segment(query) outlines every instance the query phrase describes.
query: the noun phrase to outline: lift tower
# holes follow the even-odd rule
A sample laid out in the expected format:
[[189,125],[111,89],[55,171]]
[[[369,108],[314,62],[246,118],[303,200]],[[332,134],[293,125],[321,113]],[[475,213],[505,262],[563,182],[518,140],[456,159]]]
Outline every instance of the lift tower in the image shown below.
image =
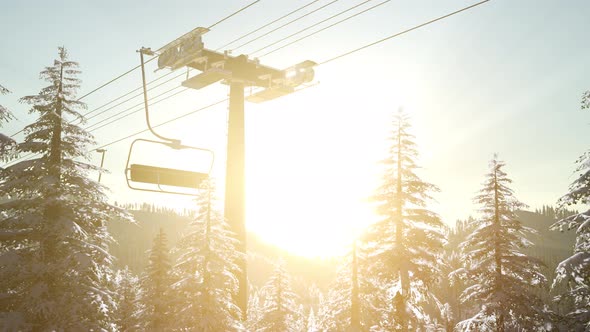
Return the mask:
[[[224,215],[239,242],[239,249],[243,254],[243,259],[239,264],[241,271],[239,277],[239,288],[237,303],[242,313],[242,319],[246,320],[248,297],[247,280],[245,206],[245,153],[244,100],[257,103],[271,100],[295,92],[297,87],[312,80],[314,75],[313,67],[317,64],[308,60],[288,68],[281,70],[260,64],[257,59],[251,60],[246,55],[232,56],[227,52],[222,53],[205,48],[201,36],[210,30],[206,28],[197,28],[173,41],[156,51],[159,69],[168,68],[172,70],[187,66],[202,72],[181,83],[184,87],[200,89],[220,81],[230,86],[229,101],[229,110]],[[245,98],[244,96],[244,87],[255,87],[263,89]]]

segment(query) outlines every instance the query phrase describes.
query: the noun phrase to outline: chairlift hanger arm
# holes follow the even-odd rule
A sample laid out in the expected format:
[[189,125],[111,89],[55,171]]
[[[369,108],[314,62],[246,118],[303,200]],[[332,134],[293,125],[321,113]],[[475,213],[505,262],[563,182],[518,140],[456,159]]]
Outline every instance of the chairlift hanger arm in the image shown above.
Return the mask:
[[147,89],[145,70],[144,54],[151,55],[155,55],[151,49],[142,47],[138,52],[140,53],[142,80],[144,100],[144,104],[146,119],[147,126],[151,133],[160,139],[167,141],[173,144],[180,145],[180,140],[176,139],[170,138],[165,137],[155,132],[150,123],[148,102]]

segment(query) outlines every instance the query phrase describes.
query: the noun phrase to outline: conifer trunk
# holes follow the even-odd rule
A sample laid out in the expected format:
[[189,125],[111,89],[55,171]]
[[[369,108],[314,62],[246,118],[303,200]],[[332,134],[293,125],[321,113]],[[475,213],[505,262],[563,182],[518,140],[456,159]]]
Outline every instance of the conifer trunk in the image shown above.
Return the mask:
[[[54,198],[59,196],[59,190],[61,178],[61,144],[62,126],[61,122],[62,114],[62,99],[63,63],[60,67],[60,77],[59,86],[57,92],[56,105],[54,115],[55,117],[50,145],[50,149],[48,155],[48,176],[54,181]],[[44,239],[42,245],[44,251],[45,261],[53,265],[57,258],[56,250],[58,241],[57,234],[47,231]],[[45,209],[44,213],[45,219],[49,222],[44,226],[48,229],[54,229],[50,224],[54,224],[61,214],[59,203],[54,201],[53,204],[48,204]],[[52,272],[46,275],[47,280],[48,289],[47,292],[51,298],[56,291],[56,282],[55,277]]]
[[354,241],[352,251],[352,263],[351,294],[351,330],[356,332],[360,330],[360,309],[358,277],[358,262],[356,248],[356,241]]
[[[397,168],[397,184],[396,229],[396,245],[399,251],[402,247],[401,244],[403,240],[403,215],[402,208],[403,210],[402,189],[403,191],[402,182],[403,179],[402,174],[402,152],[401,131],[402,129],[400,121],[398,124],[398,135]],[[399,271],[399,275],[401,287],[400,295],[401,295],[399,306],[401,310],[398,314],[400,319],[401,331],[407,331],[407,323],[405,317],[406,302],[405,300],[409,289],[407,271],[400,268]]]
[[205,287],[205,291],[204,298],[205,303],[209,303],[210,289],[211,285],[210,284],[210,276],[208,268],[210,252],[211,250],[210,236],[211,232],[211,189],[208,185],[207,189],[208,191],[207,210],[207,214],[205,235],[206,245],[203,266],[203,283]]
[[[494,170],[494,222],[497,229],[496,234],[499,234],[500,229],[501,225],[499,214],[499,203],[498,190],[497,167]],[[502,275],[502,264],[500,252],[500,245],[499,240],[497,237],[495,240],[495,252],[494,252],[496,268],[495,270],[496,274],[495,287],[495,291],[498,292],[500,291],[499,287],[499,283]],[[503,311],[500,307],[498,314],[496,324],[497,325],[496,330],[498,332],[504,332],[504,322]]]

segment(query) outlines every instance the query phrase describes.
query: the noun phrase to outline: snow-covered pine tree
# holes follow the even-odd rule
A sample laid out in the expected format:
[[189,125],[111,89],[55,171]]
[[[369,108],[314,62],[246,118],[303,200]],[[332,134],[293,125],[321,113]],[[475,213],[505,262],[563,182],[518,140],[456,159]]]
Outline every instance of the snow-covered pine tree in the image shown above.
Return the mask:
[[303,332],[307,332],[308,318],[308,314],[303,304],[300,304],[296,313],[292,328],[293,331]]
[[319,330],[316,319],[315,313],[313,307],[311,307],[307,319],[307,327],[306,332],[318,332]]
[[249,295],[247,315],[247,319],[245,323],[245,327],[247,331],[258,331],[257,325],[260,320],[262,316],[263,311],[263,296],[260,291],[255,287],[253,285],[249,285],[248,289],[249,291]]
[[344,259],[337,274],[336,280],[330,287],[326,298],[323,302],[321,307],[318,328],[322,331],[349,331],[353,332],[366,331],[376,322],[371,319],[373,311],[369,299],[371,294],[367,294],[367,290],[374,288],[369,284],[372,279],[367,278],[363,272],[366,271],[366,263],[365,256],[361,253],[361,249],[357,247],[357,240],[353,244],[352,249]]
[[[567,230],[576,230],[576,239],[572,255],[560,263],[556,269],[556,276],[552,287],[559,285],[566,285],[568,291],[557,299],[564,297],[574,302],[576,308],[566,316],[572,330],[579,331],[585,330],[590,332],[590,209],[584,212],[574,214],[557,221],[551,229]],[[590,151],[586,151],[577,161],[578,166],[576,171],[579,175],[569,188],[569,192],[560,199],[558,203],[562,210],[574,204],[590,205]],[[582,109],[590,109],[590,91],[586,91],[582,101]]]
[[115,287],[115,296],[116,309],[114,313],[114,323],[118,331],[124,332],[127,331],[140,331],[141,327],[140,314],[142,310],[140,300],[141,292],[139,278],[131,272],[127,266],[123,269],[116,272],[114,281]]
[[523,226],[515,212],[525,206],[515,198],[513,190],[509,186],[512,182],[502,168],[506,165],[495,156],[490,163],[490,171],[486,174],[483,186],[474,200],[481,207],[480,212],[481,216],[472,220],[472,232],[460,246],[465,264],[464,269],[458,272],[471,283],[460,296],[463,302],[472,301],[476,306],[474,316],[460,322],[457,326],[463,331],[514,331],[519,330],[540,331],[548,321],[543,308],[543,302],[531,287],[542,285],[547,280],[541,272],[542,262],[523,253],[523,249],[532,245],[526,236],[535,230]]
[[80,82],[77,76],[80,72],[77,63],[69,60],[65,49],[60,46],[57,59],[51,67],[46,67],[39,75],[49,83],[38,95],[23,97],[20,101],[33,105],[30,112],[39,113],[39,119],[25,128],[26,139],[17,147],[21,153],[29,152],[38,153],[40,157],[19,162],[2,170],[1,191],[11,199],[0,204],[0,210],[6,212],[6,217],[0,220],[0,230],[4,247],[0,272],[2,306],[0,316],[0,330],[73,331],[103,330],[111,328],[112,297],[106,286],[108,277],[112,274],[112,258],[102,245],[111,239],[103,223],[114,217],[130,218],[124,211],[108,203],[102,186],[88,177],[88,171],[98,171],[97,167],[80,160],[86,158],[87,146],[93,143],[93,136],[67,119],[83,119],[77,110],[86,106],[75,98]]
[[261,290],[265,296],[263,308],[263,313],[261,318],[257,325],[258,331],[271,332],[299,332],[295,330],[295,323],[298,317],[299,312],[297,303],[298,297],[292,290],[291,278],[285,268],[285,262],[281,259],[276,265],[272,275]]
[[243,329],[240,310],[234,299],[238,286],[236,274],[239,270],[237,263],[240,254],[236,249],[237,242],[220,212],[214,209],[213,201],[214,187],[212,181],[207,181],[202,184],[200,193],[196,199],[198,209],[196,218],[189,226],[189,232],[180,241],[178,247],[181,254],[174,268],[175,272],[179,279],[173,286],[179,304],[176,313],[176,323],[178,328],[182,330],[206,332],[219,331],[235,331]]
[[[0,132],[0,162],[4,162],[8,161],[15,156],[15,149],[16,145],[14,141],[9,137]],[[12,114],[7,108],[0,104],[0,127],[6,122],[13,118]],[[9,90],[0,85],[0,95],[3,95],[9,93]]]
[[418,155],[408,116],[401,110],[394,116],[392,142],[388,157],[382,161],[385,169],[382,184],[374,196],[381,219],[371,226],[366,239],[369,259],[373,262],[370,273],[375,276],[379,276],[382,288],[388,292],[384,297],[387,303],[382,320],[382,329],[407,331],[417,329],[424,314],[424,303],[434,297],[429,288],[440,278],[439,258],[445,238],[443,230],[444,225],[437,214],[431,211],[426,207],[432,193],[438,191],[437,187],[420,179],[415,171],[418,167],[416,161]]
[[146,330],[150,330],[157,331],[170,329],[173,320],[170,318],[172,301],[171,296],[171,289],[173,280],[171,274],[171,264],[168,252],[167,235],[161,227],[159,231],[154,239],[152,247],[149,253],[148,263],[141,281],[142,287],[142,291],[141,298],[142,308],[140,316],[143,326]]

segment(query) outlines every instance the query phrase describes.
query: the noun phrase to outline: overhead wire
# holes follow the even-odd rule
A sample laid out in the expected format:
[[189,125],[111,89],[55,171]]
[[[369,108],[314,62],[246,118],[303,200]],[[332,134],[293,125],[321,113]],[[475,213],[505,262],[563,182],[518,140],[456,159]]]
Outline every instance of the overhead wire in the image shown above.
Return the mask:
[[331,5],[341,0],[334,0],[330,2],[313,10],[313,11],[307,13],[280,26],[267,32],[244,43],[232,49],[232,51],[233,51],[247,45],[276,31],[283,28],[304,18],[310,15]]
[[[142,93],[135,95],[134,96],[112,106],[92,116],[85,118],[86,121],[90,120],[99,116],[123,104],[143,95],[143,91]],[[185,75],[185,73],[181,73],[180,75],[175,76],[148,89],[148,91],[150,91],[154,89],[172,81],[180,77]],[[142,106],[143,103],[138,104]],[[172,73],[174,72],[169,72]]]
[[[195,110],[184,114],[156,125],[152,126],[152,128],[156,128],[170,123],[178,120],[185,117],[192,115],[201,111],[207,109],[225,102],[229,100],[229,98],[223,99],[208,105]],[[95,150],[101,149],[119,142],[132,137],[149,131],[149,129],[145,129],[116,140],[108,143],[89,151],[90,152],[97,151]]]
[[259,31],[285,18],[311,5],[321,0],[314,0],[282,16],[251,31],[217,48],[216,51],[218,51],[236,42],[241,40],[246,37]]
[[[133,111],[123,115],[120,112],[119,117],[104,124],[95,128],[91,128],[98,125],[104,122],[111,118],[104,119],[105,121],[101,121],[94,124],[83,129],[88,131],[93,132],[104,127],[120,120],[129,116],[137,113],[144,110],[143,106],[134,110]],[[185,92],[189,90],[188,88],[183,88],[183,89],[154,102],[149,104],[149,106],[155,105],[161,102],[179,94]],[[157,98],[163,95],[179,88],[181,86],[177,86],[168,90],[163,93],[152,98],[153,99]],[[144,104],[139,104],[127,109],[126,111],[135,108]]]
[[479,2],[460,9],[445,15],[436,18],[426,22],[400,32],[391,35],[371,43],[362,46],[352,50],[328,59],[317,64],[322,65],[333,61],[365,49],[405,34],[436,22],[476,7],[488,2],[492,0],[484,0]]
[[210,29],[219,24],[236,15],[247,9],[257,3],[261,1],[262,0],[257,0],[243,7],[231,14],[221,19],[208,27],[208,29]]
[[[177,121],[181,119],[197,113],[204,110],[208,109],[223,103],[229,101],[229,97],[224,99],[220,100],[208,105],[192,111],[181,115],[174,118],[153,126],[151,127],[156,128]],[[149,129],[145,129],[115,140],[89,151],[92,152],[120,142],[130,138],[141,134],[149,131]],[[306,89],[316,85],[317,84],[311,84],[295,91],[298,92]]]
[[[319,33],[340,24],[349,20],[355,17],[365,13],[391,1],[392,0],[386,0],[382,2],[368,8],[345,18],[341,20],[327,26],[323,28],[306,35],[290,42],[272,50],[259,56],[259,57],[263,57],[278,51],[284,48],[299,42],[303,40]],[[285,40],[292,36],[297,35],[295,34],[284,38],[272,44],[273,45]],[[255,53],[264,49],[269,48],[266,46],[254,52]],[[299,31],[302,32],[306,29]]]
[[[312,25],[306,27],[298,31],[280,39],[265,46],[254,51],[249,53],[249,55],[252,55],[279,43],[290,38],[315,27],[321,24],[355,9],[369,2],[374,0],[366,0],[346,9],[335,14]],[[387,0],[386,3],[392,0]]]
[[[134,89],[100,106],[96,108],[91,111],[84,113],[83,116],[88,120],[92,118],[87,116],[91,114],[108,105],[112,104],[112,103],[121,99],[133,93],[142,89],[142,86],[139,87]],[[166,77],[172,74],[174,72],[170,72],[165,74],[149,82],[148,82],[147,86]],[[138,96],[135,96],[131,98],[135,98]],[[177,75],[175,78],[178,77]],[[159,86],[158,84],[156,87]]]

